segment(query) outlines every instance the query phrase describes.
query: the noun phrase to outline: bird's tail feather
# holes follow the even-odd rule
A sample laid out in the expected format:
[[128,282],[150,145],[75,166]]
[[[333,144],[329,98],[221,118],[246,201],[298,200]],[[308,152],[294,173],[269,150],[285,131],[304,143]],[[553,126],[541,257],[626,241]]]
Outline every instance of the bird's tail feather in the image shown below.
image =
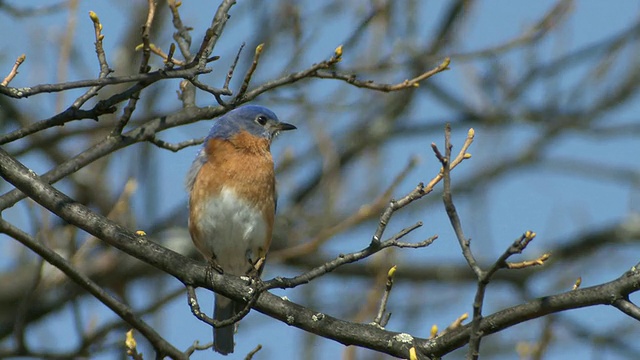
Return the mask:
[[[233,324],[220,328],[213,328],[213,338],[214,340],[213,349],[220,354],[226,355],[234,352],[234,336],[235,324]],[[234,301],[228,298],[218,294],[215,295],[214,316],[215,320],[222,321],[230,318],[236,314],[238,307]]]

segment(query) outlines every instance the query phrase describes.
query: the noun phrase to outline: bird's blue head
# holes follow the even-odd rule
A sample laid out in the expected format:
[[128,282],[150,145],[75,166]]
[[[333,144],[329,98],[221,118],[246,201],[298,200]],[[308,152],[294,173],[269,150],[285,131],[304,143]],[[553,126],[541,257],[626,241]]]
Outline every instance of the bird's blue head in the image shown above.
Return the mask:
[[272,140],[280,131],[284,131],[296,129],[295,126],[287,123],[281,122],[273,112],[265,107],[253,105],[246,105],[235,109],[220,117],[213,125],[209,133],[208,138],[228,139],[234,135],[244,130],[255,136]]

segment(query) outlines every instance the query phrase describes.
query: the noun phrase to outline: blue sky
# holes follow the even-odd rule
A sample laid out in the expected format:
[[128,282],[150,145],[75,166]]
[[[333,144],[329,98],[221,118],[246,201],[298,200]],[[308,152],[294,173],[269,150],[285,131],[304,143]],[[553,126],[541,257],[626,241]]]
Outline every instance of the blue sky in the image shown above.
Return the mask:
[[[487,265],[524,231],[532,228],[539,235],[527,252],[533,257],[576,234],[620,221],[638,210],[638,186],[597,176],[586,177],[545,166],[536,166],[504,176],[470,196],[456,197],[459,211],[479,259]],[[507,79],[518,79],[530,55],[544,63],[614,35],[636,21],[639,7],[635,1],[591,1],[575,1],[568,19],[535,49],[534,56],[523,51],[512,51],[494,61]],[[65,28],[67,12],[30,19],[14,19],[0,12],[0,32],[12,35],[0,43],[0,69],[8,70],[18,54],[27,53],[27,59],[13,87],[55,82],[57,43]],[[552,1],[528,1],[489,0],[474,3],[470,18],[458,32],[455,50],[464,53],[499,45],[522,34],[556,3]],[[300,130],[295,134],[285,134],[273,146],[274,157],[280,160],[286,150],[298,155],[312,146],[312,119],[298,117],[302,110],[290,103],[276,101],[301,91],[312,98],[318,112],[315,117],[332,121],[319,122],[336,141],[345,141],[339,134],[354,112],[340,112],[350,101],[321,106],[349,84],[315,79],[298,85],[295,91],[284,90],[259,98],[255,103],[269,103],[282,120],[296,124]],[[285,39],[268,44],[255,79],[257,83],[327,58],[344,40],[355,20],[367,13],[368,1],[353,1],[353,11],[344,12],[320,22],[310,20],[323,15],[312,0],[300,7],[314,29],[304,35],[310,45],[300,64],[287,68],[292,49]],[[443,327],[463,311],[470,311],[475,288],[470,284],[451,285],[396,283],[390,307],[423,307],[419,321],[400,309],[387,328],[426,336],[433,322]],[[583,160],[595,165],[594,176],[609,166],[636,168],[640,140],[636,133],[611,139],[585,133],[578,128],[556,139],[543,153],[545,159]],[[411,237],[416,241],[438,232],[440,239],[428,249],[396,252],[397,261],[407,267],[414,262],[463,262],[437,193],[429,205],[410,208],[395,217],[387,234],[418,220],[426,224]],[[508,133],[487,125],[476,128],[476,139],[470,151],[474,157],[454,172],[454,181],[470,177],[478,170],[506,160],[538,135],[540,129],[519,118],[521,104],[513,104],[514,121],[523,125],[510,127]],[[159,171],[158,196],[152,208],[141,198],[133,199],[140,225],[150,224],[186,202],[182,181],[197,149],[189,148],[176,153],[155,149],[153,167]],[[236,354],[246,354],[260,342],[264,347],[257,358],[297,358],[303,351],[303,332],[254,312],[243,321],[237,339]],[[546,274],[532,286],[531,298],[556,292],[564,281],[569,289],[574,278],[582,275],[584,287],[614,279],[637,262],[637,256],[625,247],[610,250],[611,259],[566,264],[558,274]],[[93,34],[87,11],[96,11],[104,25],[105,47],[110,63],[117,64],[118,42],[128,29],[126,13],[133,2],[120,0],[110,2],[80,1],[75,38],[77,44],[93,44]],[[421,163],[396,190],[395,197],[407,192],[418,182],[430,179],[440,168],[428,149],[431,142],[442,144],[442,138],[412,137],[406,141],[389,143],[380,160],[385,174],[396,174],[414,153],[420,156]],[[527,95],[527,104],[554,102],[570,110],[587,103],[617,80],[614,75],[600,82],[595,76],[584,96],[573,98],[566,92],[582,79],[589,67],[576,67],[549,82],[536,84]],[[210,329],[192,316],[182,296],[149,321],[175,346],[185,348],[195,340],[210,341]],[[488,74],[491,61],[454,60],[450,70],[431,79],[456,94],[471,108],[484,108],[492,103],[473,80]],[[312,290],[299,289],[277,292],[303,303],[313,298],[313,305],[333,315],[338,307],[358,307],[358,303],[349,304],[349,289],[368,289],[369,281],[326,277]],[[235,16],[255,7],[260,11],[276,12],[275,3],[241,2],[232,9],[232,17],[214,54],[233,54],[242,40],[248,43],[244,56],[250,55],[260,24],[247,17]],[[384,41],[386,53],[402,59],[403,41],[428,42],[448,1],[419,2],[419,39],[402,39],[391,28]],[[46,347],[72,345],[70,313],[68,309],[46,319],[44,327],[34,327],[29,339]],[[614,309],[600,308],[568,312],[566,318],[604,331],[615,324],[634,324]],[[185,1],[181,8],[183,20],[193,28],[194,39],[200,39],[216,8],[206,1]],[[453,116],[449,108],[432,100],[426,91],[410,112],[407,123],[431,123]],[[364,247],[375,228],[370,224],[338,236],[322,251],[339,253]],[[549,358],[586,358],[593,349],[560,330]],[[121,187],[128,177],[140,175],[136,151],[116,154],[112,181],[116,188]],[[69,79],[87,79],[97,75],[97,65],[91,45],[78,47],[77,61],[69,71]],[[489,292],[486,313],[524,301],[511,289],[499,284]],[[629,105],[604,115],[597,122],[603,126],[637,122],[640,101],[629,101]],[[146,304],[152,294],[182,286],[173,279],[164,284],[146,280],[133,285],[137,305]],[[164,140],[175,142],[205,135],[211,123],[205,121],[161,133]],[[56,96],[40,95],[16,102],[44,118],[51,115]],[[346,69],[364,65],[356,54],[369,51],[366,37],[353,48],[345,48],[342,66]],[[343,345],[320,339],[313,346],[324,359],[342,356]],[[100,304],[89,299],[82,307],[87,319],[105,320],[113,316]],[[172,91],[164,91],[153,113],[171,112],[180,106]],[[2,214],[5,218],[29,229],[24,207],[16,207]],[[27,156],[20,159],[40,174],[52,167],[42,156]],[[230,59],[227,55],[213,65],[222,69],[204,78],[214,85],[224,78]],[[514,333],[534,341],[542,321],[520,325]],[[613,74],[634,65],[632,51],[614,60]],[[287,187],[306,175],[301,171],[281,179],[283,204],[287,203]],[[454,122],[454,142],[459,148],[469,127]],[[264,276],[293,275],[294,271],[275,264],[268,268]],[[379,82],[395,82],[414,76],[401,68]],[[345,186],[355,186],[358,178],[366,177],[363,167],[355,167]],[[165,31],[152,41],[167,48],[171,32]],[[17,244],[4,239],[0,244],[4,254],[11,253]],[[87,146],[86,142],[67,143],[70,152],[78,152]],[[371,94],[375,107],[383,103],[387,93]],[[200,299],[208,309],[213,297],[209,293],[201,292]],[[507,331],[501,342],[521,341]],[[212,104],[213,99],[199,95],[199,105]],[[13,259],[0,257],[0,265],[11,267]],[[175,89],[178,81],[166,81],[161,86]],[[209,352],[194,355],[194,359],[210,358]],[[78,91],[64,95],[68,103]],[[30,1],[33,6],[49,3],[45,1]],[[345,208],[361,206],[345,201]],[[389,183],[391,176],[378,181]],[[440,53],[432,61],[437,65]],[[504,357],[515,358],[515,352]]]

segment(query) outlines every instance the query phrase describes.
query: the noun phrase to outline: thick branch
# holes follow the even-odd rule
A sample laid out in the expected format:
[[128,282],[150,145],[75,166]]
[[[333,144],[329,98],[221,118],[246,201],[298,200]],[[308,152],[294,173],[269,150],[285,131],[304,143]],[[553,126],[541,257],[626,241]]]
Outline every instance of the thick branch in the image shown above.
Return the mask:
[[[511,307],[497,312],[491,315],[484,317],[480,323],[480,329],[485,335],[494,334],[514,325],[554,313],[597,305],[615,305],[616,301],[624,299],[630,294],[640,290],[640,270],[633,270],[626,273],[617,279],[607,283],[582,289],[572,290],[560,294],[547,296],[533,300],[524,304]],[[423,343],[422,352],[425,356],[434,357],[441,356],[465,345],[469,341],[471,330],[471,325],[466,325],[458,330],[446,333],[433,341]]]
[[[91,211],[83,205],[77,203],[41,180],[0,148],[0,175],[36,201],[68,222],[88,232],[115,247],[170,274],[186,284],[208,288],[231,298],[240,300],[248,294],[250,290],[243,281],[230,275],[211,274],[206,277],[206,267],[152,242]],[[371,325],[346,322],[305,308],[280,297],[265,292],[261,294],[256,303],[255,309],[265,314],[288,324],[347,345],[361,346],[394,356],[407,358],[411,347],[416,345],[419,352],[431,357],[443,355],[466,344],[469,338],[469,326],[450,332],[432,340],[414,338],[383,330]],[[547,297],[514,307],[483,318],[479,328],[486,334],[491,334],[513,325],[554,312],[600,304],[610,305],[616,298],[623,299],[631,293],[640,289],[640,271],[629,272],[615,281],[601,285]]]

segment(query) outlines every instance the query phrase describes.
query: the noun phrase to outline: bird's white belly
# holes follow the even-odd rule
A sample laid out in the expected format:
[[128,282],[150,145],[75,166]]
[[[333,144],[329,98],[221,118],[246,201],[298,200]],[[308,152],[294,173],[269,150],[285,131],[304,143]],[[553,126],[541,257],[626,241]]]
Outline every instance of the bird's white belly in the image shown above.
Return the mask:
[[218,196],[213,196],[203,202],[197,226],[201,234],[200,250],[208,252],[214,256],[218,265],[226,272],[236,275],[244,275],[251,269],[252,265],[248,260],[257,261],[261,253],[260,248],[265,248],[267,236],[267,228],[264,216],[260,210],[242,199],[238,198],[233,190],[224,187]]

